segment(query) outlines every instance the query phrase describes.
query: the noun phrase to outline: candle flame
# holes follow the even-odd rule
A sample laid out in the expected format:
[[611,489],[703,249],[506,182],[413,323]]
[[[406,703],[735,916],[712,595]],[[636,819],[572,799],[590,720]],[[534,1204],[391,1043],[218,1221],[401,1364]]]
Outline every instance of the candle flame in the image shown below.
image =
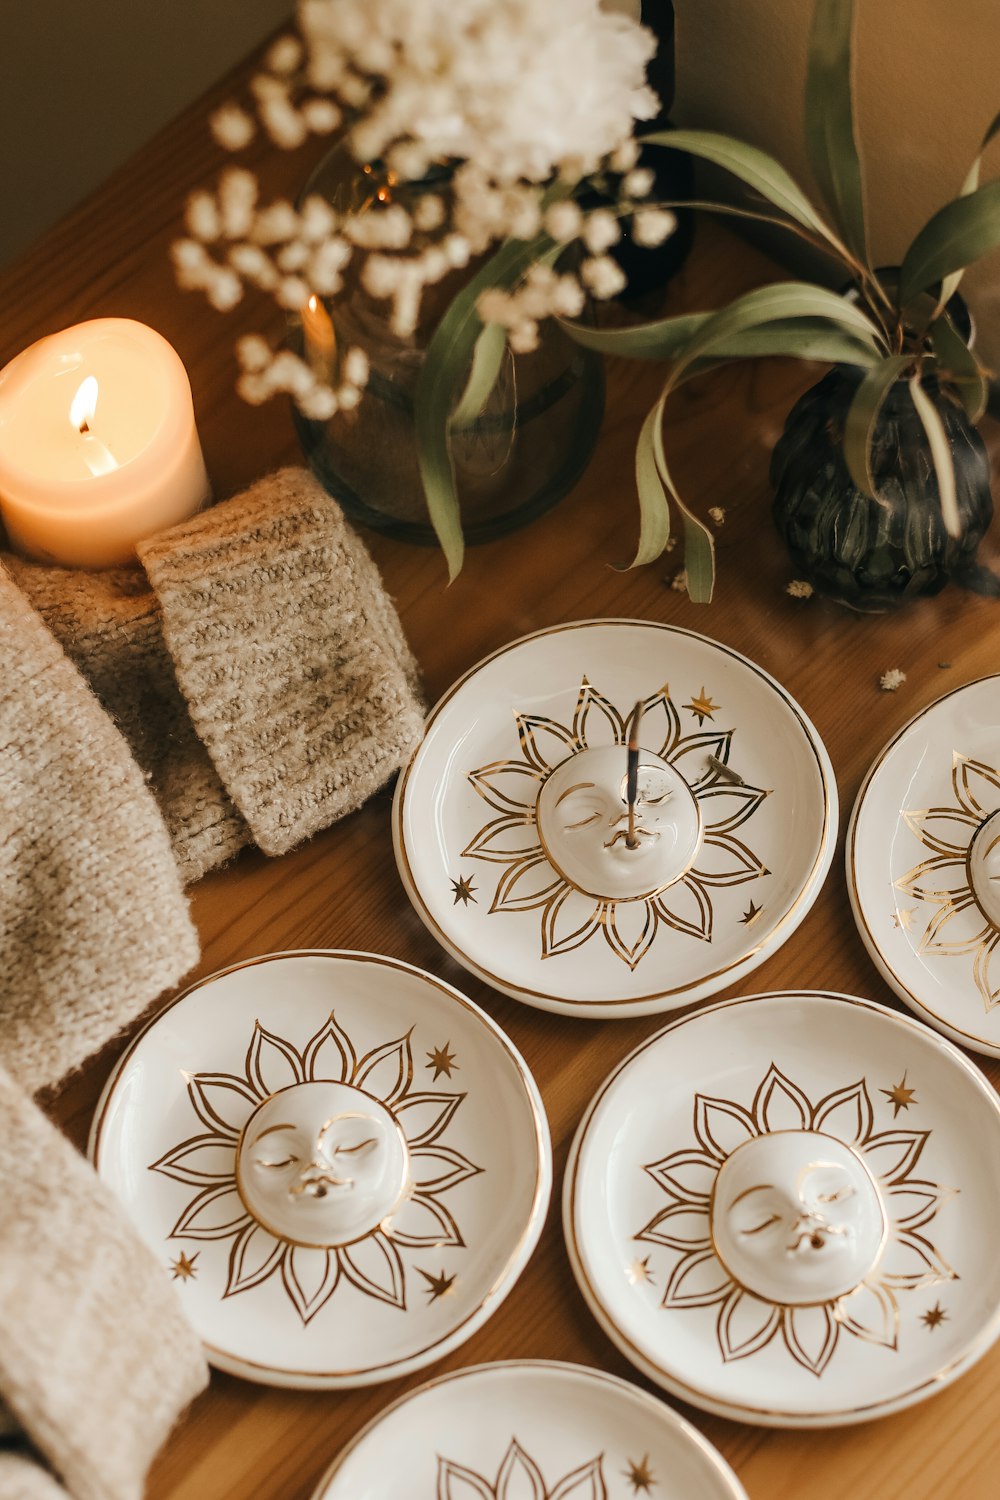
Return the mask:
[[70,405],[69,414],[70,423],[82,434],[89,433],[91,421],[95,415],[99,391],[98,380],[93,376],[88,376],[80,384]]
[[336,349],[336,342],[333,324],[329,314],[317,295],[312,293],[302,309],[301,316],[306,343],[310,350],[330,358]]

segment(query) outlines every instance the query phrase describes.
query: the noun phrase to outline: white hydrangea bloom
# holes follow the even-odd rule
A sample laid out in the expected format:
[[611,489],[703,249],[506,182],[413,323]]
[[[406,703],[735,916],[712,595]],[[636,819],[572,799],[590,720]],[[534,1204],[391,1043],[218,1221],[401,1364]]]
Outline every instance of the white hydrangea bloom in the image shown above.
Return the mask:
[[581,279],[596,298],[604,300],[615,296],[626,286],[626,278],[618,264],[610,256],[600,256],[587,259],[583,262],[580,273]]
[[573,200],[562,200],[549,206],[544,215],[544,226],[547,233],[556,241],[567,242],[577,237],[581,232],[583,225],[583,215],[578,205]]
[[216,140],[224,149],[234,152],[244,149],[254,137],[256,130],[254,119],[244,110],[235,104],[229,103],[219,108],[210,118],[210,127]]
[[630,198],[648,197],[655,183],[655,174],[650,168],[637,168],[628,172],[622,183],[622,189],[625,195]]
[[587,217],[583,228],[582,237],[584,244],[591,253],[598,255],[619,241],[621,234],[621,229],[617,218],[609,209],[599,208],[592,211]]
[[669,210],[650,207],[637,211],[633,217],[633,238],[637,244],[650,247],[661,244],[673,233],[677,225],[676,216]]

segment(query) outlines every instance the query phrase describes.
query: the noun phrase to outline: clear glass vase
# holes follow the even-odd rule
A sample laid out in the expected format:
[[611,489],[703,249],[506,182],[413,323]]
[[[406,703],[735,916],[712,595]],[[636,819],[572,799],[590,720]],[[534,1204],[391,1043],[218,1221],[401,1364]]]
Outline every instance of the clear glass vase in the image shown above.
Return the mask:
[[[470,543],[487,541],[524,524],[553,506],[570,490],[585,469],[595,445],[605,402],[601,356],[579,346],[551,319],[541,324],[539,348],[528,354],[505,353],[497,382],[476,421],[450,435],[465,538]],[[356,280],[326,303],[339,351],[360,346],[369,360],[370,379],[358,405],[322,423],[294,413],[303,452],[314,474],[352,520],[410,542],[435,545],[420,481],[414,430],[414,395],[435,323],[472,269],[454,273],[425,294],[420,323],[413,337],[401,340],[389,327],[387,304],[368,295]],[[310,179],[302,196],[319,192],[341,211],[362,207],[372,183],[343,148],[334,148]],[[445,178],[408,187],[407,192],[448,191]]]

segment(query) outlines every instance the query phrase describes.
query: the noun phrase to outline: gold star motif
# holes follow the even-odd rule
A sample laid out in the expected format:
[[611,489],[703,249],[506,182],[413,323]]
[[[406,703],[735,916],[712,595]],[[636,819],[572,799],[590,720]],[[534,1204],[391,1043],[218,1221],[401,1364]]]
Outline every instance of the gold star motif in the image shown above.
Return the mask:
[[185,1281],[189,1279],[195,1279],[197,1275],[197,1269],[195,1264],[200,1252],[196,1252],[189,1259],[186,1254],[182,1253],[175,1260],[170,1263],[170,1268],[173,1273],[172,1279]]
[[457,905],[460,901],[467,906],[470,901],[477,905],[478,903],[473,882],[474,877],[460,877],[456,880],[452,880],[451,884],[454,898],[453,904]]
[[456,1274],[446,1276],[443,1270],[436,1277],[420,1268],[416,1268],[419,1275],[423,1277],[427,1284],[428,1302],[432,1303],[452,1292],[456,1278]]
[[762,907],[758,906],[751,900],[748,910],[744,912],[739,920],[742,925],[752,926],[762,912]]
[[940,1326],[948,1317],[947,1313],[938,1302],[921,1316],[920,1321],[931,1331]]
[[648,1283],[652,1284],[653,1278],[649,1262],[650,1257],[648,1255],[641,1260],[636,1259],[626,1268],[626,1274],[630,1283],[634,1285],[642,1283]]
[[896,929],[910,930],[913,915],[915,909],[897,909],[893,914],[893,924]]
[[652,1473],[649,1457],[646,1453],[638,1464],[633,1460],[627,1460],[629,1468],[622,1473],[631,1485],[635,1495],[641,1492],[649,1493],[657,1482]]
[[711,719],[720,706],[714,703],[706,693],[703,685],[698,696],[693,696],[691,701],[684,706],[697,716],[699,725],[703,724],[706,718]]
[[916,1094],[915,1090],[906,1086],[907,1075],[905,1071],[901,1081],[888,1089],[884,1088],[879,1089],[893,1105],[893,1118],[895,1119],[901,1109],[908,1109],[911,1103],[916,1102]]
[[446,1042],[443,1046],[434,1049],[426,1054],[429,1060],[425,1065],[429,1069],[433,1067],[434,1071],[433,1077],[435,1082],[442,1073],[451,1078],[453,1069],[459,1068],[454,1055],[450,1050],[450,1043]]

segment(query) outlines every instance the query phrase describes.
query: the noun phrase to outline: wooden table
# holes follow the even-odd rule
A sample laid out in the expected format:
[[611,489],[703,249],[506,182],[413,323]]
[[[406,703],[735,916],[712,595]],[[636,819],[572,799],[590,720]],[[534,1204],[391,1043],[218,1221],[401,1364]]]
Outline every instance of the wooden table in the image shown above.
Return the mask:
[[[954,589],[894,617],[860,618],[826,602],[792,600],[784,591],[793,571],[770,525],[768,453],[793,398],[816,374],[781,361],[722,373],[679,392],[669,419],[669,440],[680,485],[700,508],[722,505],[717,600],[708,608],[693,605],[663,581],[677,570],[676,554],[634,573],[610,570],[635,545],[632,446],[660,379],[655,366],[612,362],[603,430],[590,468],[571,496],[527,530],[471,552],[461,577],[449,590],[438,553],[368,537],[422,668],[432,701],[477,659],[524,632],[586,616],[633,616],[698,629],[748,654],[789,688],[816,724],[832,755],[845,820],[869,761],[901,724],[948,689],[997,669],[997,605]],[[253,327],[279,331],[275,311],[249,301],[227,320],[174,287],[166,247],[180,231],[185,193],[211,179],[223,161],[206,128],[206,116],[247,75],[245,68],[181,118],[0,278],[0,364],[40,335],[89,316],[132,315],[155,326],[176,345],[190,373],[209,467],[221,496],[298,455],[288,414],[281,403],[251,412],[233,394],[232,339]],[[517,1005],[469,976],[436,945],[403,896],[391,852],[388,791],[290,856],[272,862],[251,851],[191,893],[204,951],[198,975],[259,953],[301,947],[375,949],[408,960],[458,985],[508,1030],[539,1082],[552,1127],[557,1188],[571,1136],[590,1095],[616,1062],[662,1024],[657,1017],[600,1023],[560,1018]],[[570,1274],[560,1232],[556,1194],[540,1244],[520,1281],[493,1319],[456,1354],[408,1380],[343,1395],[267,1390],[218,1374],[174,1434],[150,1478],[150,1500],[304,1500],[340,1446],[388,1402],[436,1373],[514,1355],[579,1361],[639,1380],[589,1316]],[[934,1500],[996,1496],[1000,1442],[1000,1344],[972,1372],[927,1404],[869,1425],[818,1433],[757,1430],[685,1410],[734,1465],[753,1500]],[[729,994],[794,986],[835,989],[896,1005],[867,957],[850,916],[840,855],[804,926],[768,961]],[[777,267],[717,226],[705,224],[667,299],[668,311],[710,307],[780,273]],[[54,1100],[54,1113],[79,1143],[120,1045],[109,1048]],[[256,154],[265,192],[294,193],[310,163],[261,146]],[[879,692],[879,675],[896,666],[907,674],[897,693]]]

